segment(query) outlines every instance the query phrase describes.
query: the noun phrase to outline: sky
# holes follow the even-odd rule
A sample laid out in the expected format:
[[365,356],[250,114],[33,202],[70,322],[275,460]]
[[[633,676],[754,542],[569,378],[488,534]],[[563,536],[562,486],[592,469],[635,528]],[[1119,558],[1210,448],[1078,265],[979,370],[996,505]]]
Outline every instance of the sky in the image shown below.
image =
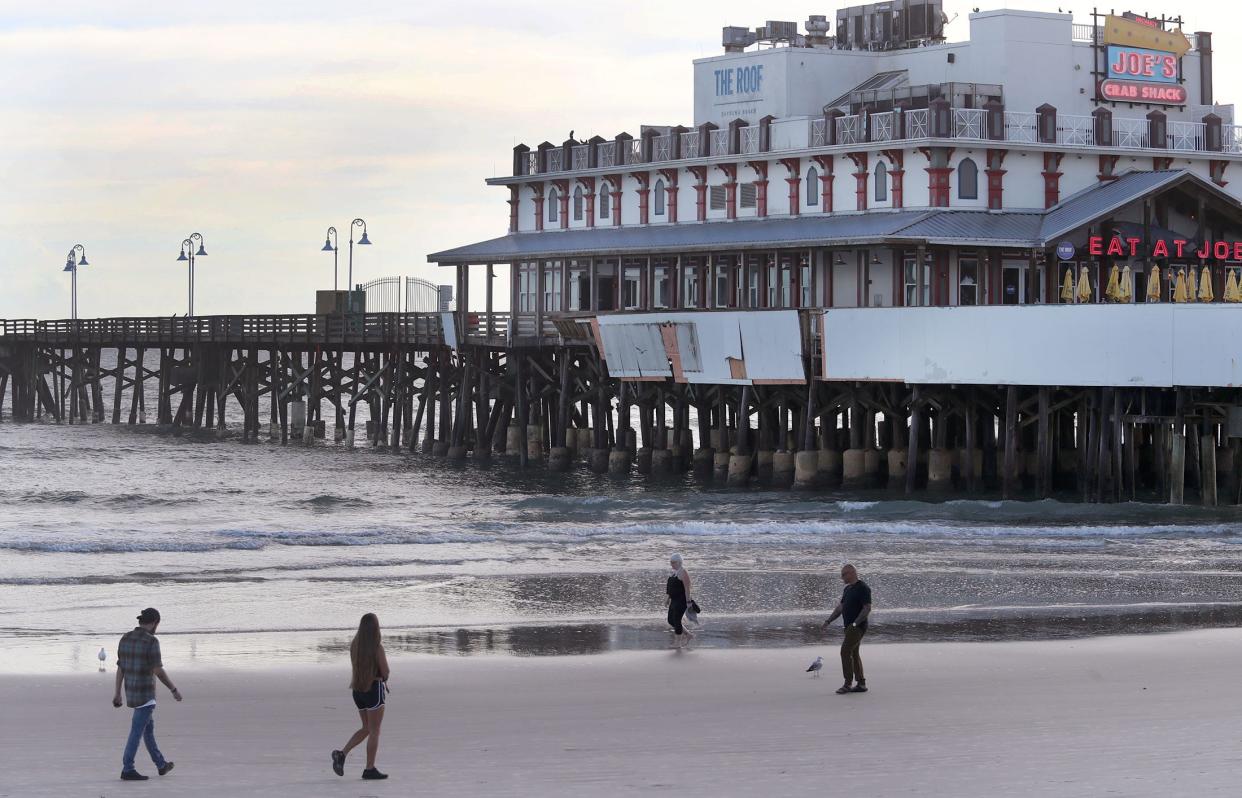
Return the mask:
[[[513,145],[627,131],[636,134],[641,124],[692,123],[692,59],[718,53],[722,25],[758,26],[768,19],[797,20],[852,3],[630,0],[623,3],[541,2],[367,2],[216,0],[210,3],[59,0],[0,0],[0,318],[67,318],[70,276],[62,272],[68,248],[83,243],[90,263],[79,274],[80,317],[185,314],[187,271],[176,259],[181,239],[200,231],[208,256],[197,261],[195,313],[313,313],[315,290],[333,286],[332,254],[320,252],[329,224],[342,231],[340,283],[346,285],[348,225],[355,216],[365,219],[373,246],[355,249],[354,281],[399,274],[452,283],[451,271],[426,264],[426,253],[502,235],[508,224],[507,189],[485,186],[484,179],[510,171]],[[1230,79],[1242,66],[1234,36],[1242,12],[1219,0],[1185,0],[1164,12],[1184,14],[1187,30],[1215,30],[1217,96],[1232,101]],[[951,40],[965,39],[970,8],[1073,9],[1085,23],[1090,6],[1033,0],[1003,3],[945,1]]]

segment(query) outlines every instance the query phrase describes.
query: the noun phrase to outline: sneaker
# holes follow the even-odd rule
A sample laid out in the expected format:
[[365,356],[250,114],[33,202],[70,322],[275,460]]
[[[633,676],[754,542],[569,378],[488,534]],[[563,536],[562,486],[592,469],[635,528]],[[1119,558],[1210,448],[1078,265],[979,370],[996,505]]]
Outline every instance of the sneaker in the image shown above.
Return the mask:
[[335,750],[331,752],[332,768],[335,774],[343,777],[344,773],[345,753],[340,750]]
[[388,775],[380,772],[375,768],[368,768],[363,771],[361,778],[365,780],[374,780],[387,779]]
[[158,774],[161,776],[165,775],[169,772],[174,768],[174,763],[170,761],[167,761],[164,766],[158,768]]
[[867,686],[863,683],[859,683],[851,689],[851,692],[858,693],[864,693],[868,691]]
[[144,780],[150,778],[139,773],[135,770],[131,770],[129,771],[123,771],[120,776],[121,780],[133,781]]
[[846,684],[839,688],[835,692],[839,695],[843,695],[852,692],[850,685]]

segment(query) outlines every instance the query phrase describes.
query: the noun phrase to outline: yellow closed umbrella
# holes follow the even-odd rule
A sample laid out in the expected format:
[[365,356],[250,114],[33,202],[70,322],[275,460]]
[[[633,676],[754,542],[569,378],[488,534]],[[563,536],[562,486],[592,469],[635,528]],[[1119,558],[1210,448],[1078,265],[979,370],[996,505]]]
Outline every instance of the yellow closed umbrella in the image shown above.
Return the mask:
[[1196,271],[1192,265],[1187,271],[1187,302],[1196,302],[1198,298],[1198,283]]
[[1224,301],[1234,303],[1242,301],[1242,290],[1237,279],[1236,270],[1229,270],[1223,297]]
[[1090,302],[1092,298],[1092,290],[1090,282],[1088,267],[1084,264],[1081,268],[1077,289],[1077,300],[1082,303]]
[[1133,296],[1133,279],[1131,267],[1127,264],[1122,271],[1121,279],[1118,291],[1118,301],[1124,303],[1131,303]]
[[1203,266],[1198,295],[1200,301],[1209,303],[1215,300],[1214,288],[1211,273],[1208,266]]
[[1175,282],[1173,294],[1173,301],[1176,303],[1186,303],[1188,300],[1188,295],[1185,270],[1184,267],[1178,270]]
[[1114,302],[1118,301],[1119,287],[1119,268],[1115,262],[1111,268],[1105,292],[1105,297],[1109,300]]
[[1148,302],[1160,302],[1162,298],[1161,281],[1161,273],[1158,266],[1153,265],[1149,276],[1146,296]]
[[1073,303],[1075,291],[1074,289],[1074,280],[1072,268],[1067,268],[1065,273],[1060,295],[1061,300],[1066,303]]

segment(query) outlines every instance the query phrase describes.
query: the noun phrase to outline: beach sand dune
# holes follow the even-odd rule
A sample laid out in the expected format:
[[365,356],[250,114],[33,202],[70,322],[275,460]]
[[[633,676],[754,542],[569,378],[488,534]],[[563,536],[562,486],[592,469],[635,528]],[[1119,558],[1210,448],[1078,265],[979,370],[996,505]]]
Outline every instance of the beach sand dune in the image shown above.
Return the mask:
[[[861,796],[1238,795],[1242,758],[1242,631],[1220,630],[1163,635],[1029,643],[896,644],[864,646],[870,694],[836,696],[838,658],[830,645],[817,649],[662,651],[582,657],[393,657],[392,695],[378,764],[393,777],[384,783],[361,782],[362,750],[350,756],[345,780],[331,774],[328,753],[341,745],[358,721],[347,691],[347,666],[198,671],[165,655],[186,702],[177,705],[161,691],[156,726],[162,749],[178,768],[161,780],[141,751],[138,768],[153,777],[145,786],[116,780],[130,712],[110,708],[111,675],[0,676],[0,796],[297,796],[559,796],[665,794],[700,796],[857,795]],[[825,655],[825,679],[812,679],[803,671],[817,653]]]

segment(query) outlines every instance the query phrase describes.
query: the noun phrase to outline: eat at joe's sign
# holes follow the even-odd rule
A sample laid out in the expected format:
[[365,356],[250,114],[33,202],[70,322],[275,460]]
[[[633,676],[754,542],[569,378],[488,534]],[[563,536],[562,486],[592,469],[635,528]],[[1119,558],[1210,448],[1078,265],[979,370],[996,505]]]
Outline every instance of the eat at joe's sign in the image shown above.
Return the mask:
[[[1149,257],[1158,259],[1163,258],[1171,259],[1242,260],[1242,240],[1231,241],[1227,240],[1206,241],[1196,248],[1189,239],[1174,238],[1170,240],[1159,239],[1153,242]],[[1124,238],[1116,236],[1109,238],[1101,236],[1091,236],[1088,240],[1088,251],[1093,256],[1104,256],[1136,258],[1141,256],[1142,239],[1135,237]]]

